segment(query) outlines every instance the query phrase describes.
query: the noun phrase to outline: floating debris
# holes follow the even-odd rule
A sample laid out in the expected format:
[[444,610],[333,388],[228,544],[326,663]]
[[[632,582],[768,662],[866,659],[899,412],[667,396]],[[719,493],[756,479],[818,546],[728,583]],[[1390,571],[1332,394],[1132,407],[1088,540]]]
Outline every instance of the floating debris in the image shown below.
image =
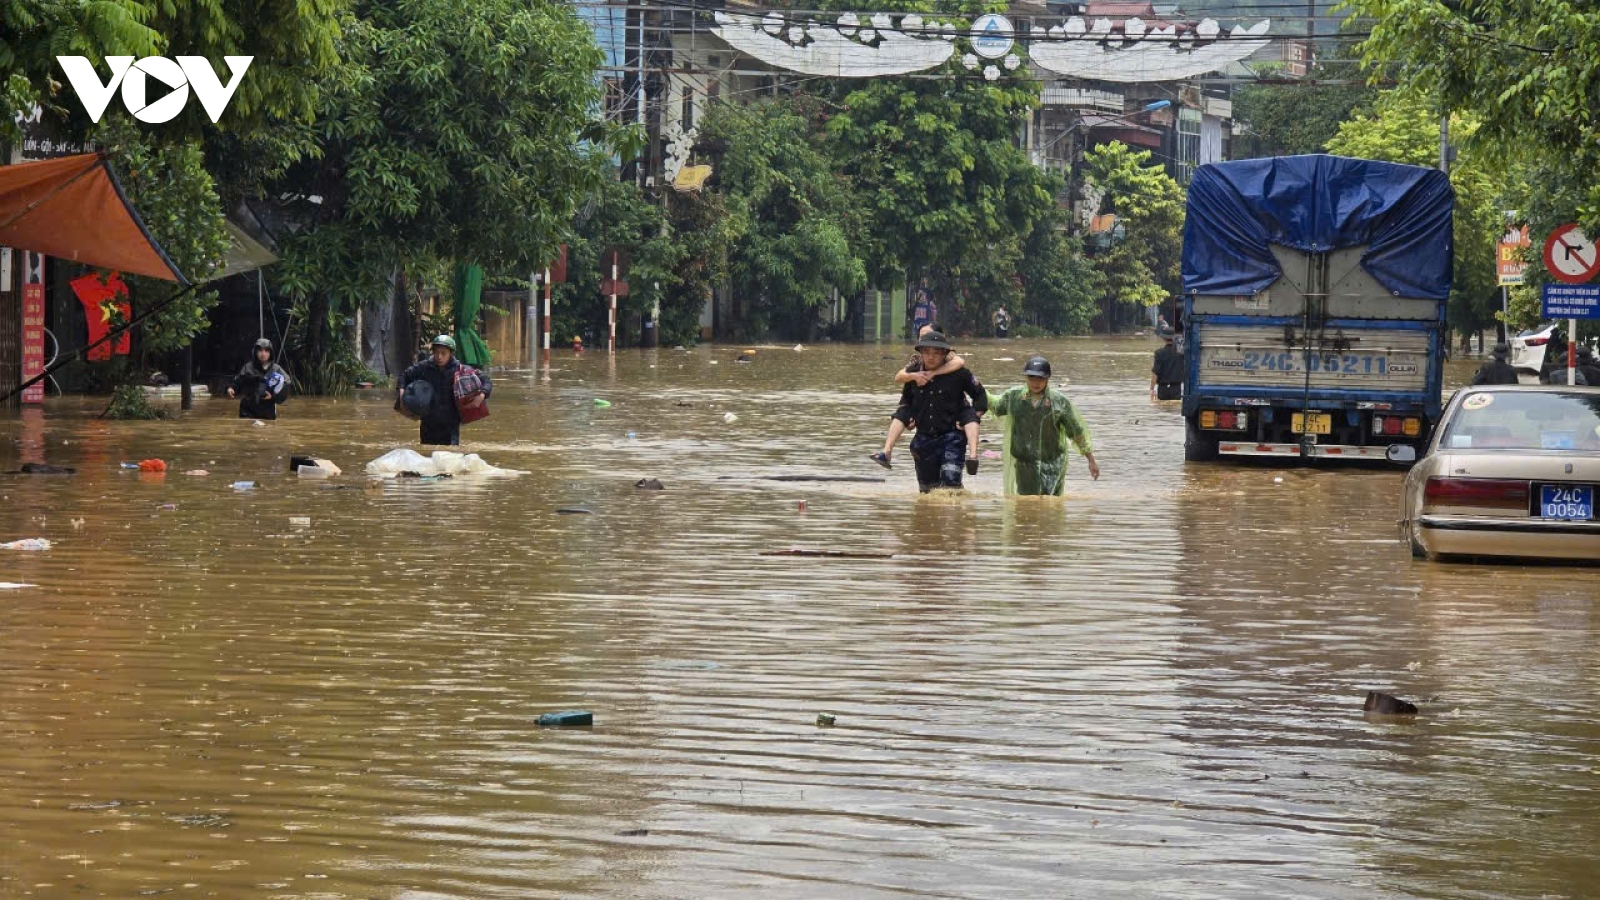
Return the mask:
[[536,721],[539,727],[589,727],[593,725],[593,713],[589,711],[575,710],[541,714]]
[[0,549],[27,551],[48,551],[53,546],[51,540],[40,538],[28,538],[0,544]]
[[758,555],[765,556],[783,556],[833,558],[884,559],[892,558],[895,554],[887,552],[834,550],[795,548],[781,550],[763,551]]
[[1364,705],[1364,712],[1382,715],[1407,716],[1414,716],[1418,714],[1419,709],[1415,705],[1388,694],[1375,691],[1369,691]]

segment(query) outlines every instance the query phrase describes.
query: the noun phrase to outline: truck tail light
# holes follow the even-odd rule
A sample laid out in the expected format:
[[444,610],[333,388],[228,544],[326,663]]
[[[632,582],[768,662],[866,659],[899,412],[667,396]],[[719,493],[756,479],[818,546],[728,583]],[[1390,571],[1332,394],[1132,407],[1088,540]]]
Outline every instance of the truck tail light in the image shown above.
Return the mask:
[[1395,436],[1403,434],[1409,437],[1419,436],[1421,423],[1420,419],[1413,417],[1404,418],[1393,416],[1384,417],[1376,415],[1372,420],[1372,431],[1373,435]]
[[1430,506],[1459,506],[1527,511],[1530,493],[1529,482],[1523,480],[1461,478],[1439,477],[1428,478],[1424,491],[1424,504]]
[[1200,427],[1204,429],[1215,429],[1217,425],[1218,416],[1216,412],[1211,410],[1205,410],[1200,413]]

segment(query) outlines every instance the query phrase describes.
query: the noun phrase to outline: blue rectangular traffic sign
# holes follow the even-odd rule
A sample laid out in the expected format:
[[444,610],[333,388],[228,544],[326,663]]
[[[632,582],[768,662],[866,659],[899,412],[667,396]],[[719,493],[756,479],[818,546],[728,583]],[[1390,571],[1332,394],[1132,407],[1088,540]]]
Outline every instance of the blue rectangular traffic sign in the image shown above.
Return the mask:
[[1543,286],[1543,317],[1547,319],[1600,319],[1600,284],[1585,284],[1577,285],[1548,283]]

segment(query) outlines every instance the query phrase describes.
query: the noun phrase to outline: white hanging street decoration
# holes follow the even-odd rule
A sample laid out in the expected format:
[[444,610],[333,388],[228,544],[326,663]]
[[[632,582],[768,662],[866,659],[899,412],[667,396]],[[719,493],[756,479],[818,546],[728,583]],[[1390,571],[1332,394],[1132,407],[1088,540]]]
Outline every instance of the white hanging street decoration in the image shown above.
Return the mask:
[[846,78],[903,75],[934,68],[948,61],[954,53],[954,45],[936,33],[915,37],[905,33],[905,20],[901,29],[894,28],[890,16],[881,13],[871,16],[871,28],[861,26],[857,17],[845,14],[834,27],[818,22],[790,27],[784,40],[784,17],[770,12],[764,19],[749,15],[716,12],[714,33],[736,49],[776,67],[808,75]]
[[[985,60],[999,60],[1006,71],[1016,71],[1022,60],[1011,53],[1016,33],[1011,22],[1002,15],[984,15],[968,27],[911,14],[900,17],[897,27],[891,14],[841,14],[834,23],[788,17],[778,12],[757,15],[716,12],[714,32],[732,47],[773,66],[806,75],[849,78],[904,75],[936,68],[956,56],[955,38],[965,32],[971,49],[961,55],[962,65],[994,82],[1002,73],[1000,67],[985,64]],[[1123,83],[1175,81],[1216,71],[1253,54],[1268,45],[1269,20],[1225,33],[1213,18],[1194,24],[1148,23],[1138,17],[1121,20],[1072,18],[1048,30],[1046,39],[1031,41],[1026,51],[1032,64],[1055,75]]]
[[1170,24],[1153,29],[1137,17],[1123,21],[1120,35],[1110,19],[1096,19],[1092,25],[1079,17],[1073,17],[1048,31],[1051,40],[1033,43],[1028,50],[1033,63],[1043,69],[1065,76],[1125,83],[1172,81],[1198,76],[1238,62],[1267,46],[1270,21],[1263,20],[1247,28],[1240,26],[1224,37],[1216,21],[1206,18],[1191,30]]

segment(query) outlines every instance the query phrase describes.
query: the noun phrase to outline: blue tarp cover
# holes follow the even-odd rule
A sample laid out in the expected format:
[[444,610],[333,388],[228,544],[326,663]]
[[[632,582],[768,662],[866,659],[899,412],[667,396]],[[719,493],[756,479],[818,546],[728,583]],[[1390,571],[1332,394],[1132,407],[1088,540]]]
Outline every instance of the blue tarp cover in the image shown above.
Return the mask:
[[1368,244],[1361,264],[1380,284],[1397,296],[1445,300],[1451,287],[1453,251],[1453,193],[1446,175],[1434,169],[1325,155],[1306,155],[1208,164],[1196,170],[1188,194],[1182,261],[1183,288],[1186,293],[1210,295],[1251,295],[1271,285],[1282,273],[1268,245],[1277,243],[1312,253]]

